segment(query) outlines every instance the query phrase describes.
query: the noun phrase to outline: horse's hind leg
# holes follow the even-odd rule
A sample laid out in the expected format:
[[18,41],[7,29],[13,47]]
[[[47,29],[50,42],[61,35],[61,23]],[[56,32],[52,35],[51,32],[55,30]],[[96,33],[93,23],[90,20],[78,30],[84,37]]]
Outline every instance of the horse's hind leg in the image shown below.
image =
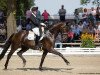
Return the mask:
[[26,61],[24,57],[21,55],[29,49],[30,48],[28,48],[24,46],[22,46],[22,49],[18,52],[17,53],[18,56],[22,59],[23,63],[23,67],[25,67],[26,63]]
[[13,54],[18,48],[18,46],[14,44],[12,44],[11,49],[8,55],[7,54],[7,59],[5,64],[5,68],[3,69],[7,69],[8,64],[10,59]]
[[42,70],[42,66],[45,58],[48,52],[46,51],[44,51],[42,55],[42,56],[40,64],[39,69]]
[[61,53],[52,48],[49,52],[55,54],[55,55],[59,55],[61,58],[62,56],[62,58],[68,66],[68,64],[70,64],[68,60],[66,59],[65,58]]

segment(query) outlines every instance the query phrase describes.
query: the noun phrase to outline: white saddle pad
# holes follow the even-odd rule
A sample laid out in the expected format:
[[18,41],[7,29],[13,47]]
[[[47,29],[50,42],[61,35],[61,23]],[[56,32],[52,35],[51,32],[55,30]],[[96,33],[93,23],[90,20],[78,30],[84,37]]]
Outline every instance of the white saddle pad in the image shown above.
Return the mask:
[[33,31],[29,31],[28,38],[28,40],[35,40],[35,35]]

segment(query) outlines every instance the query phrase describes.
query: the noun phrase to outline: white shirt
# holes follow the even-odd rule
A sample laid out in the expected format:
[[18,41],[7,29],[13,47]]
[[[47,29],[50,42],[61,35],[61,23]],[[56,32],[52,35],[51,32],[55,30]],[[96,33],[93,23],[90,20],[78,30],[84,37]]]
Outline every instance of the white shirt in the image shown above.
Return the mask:
[[100,32],[100,25],[98,25],[98,29]]
[[95,16],[96,14],[96,10],[92,10],[94,11],[91,11],[91,14]]

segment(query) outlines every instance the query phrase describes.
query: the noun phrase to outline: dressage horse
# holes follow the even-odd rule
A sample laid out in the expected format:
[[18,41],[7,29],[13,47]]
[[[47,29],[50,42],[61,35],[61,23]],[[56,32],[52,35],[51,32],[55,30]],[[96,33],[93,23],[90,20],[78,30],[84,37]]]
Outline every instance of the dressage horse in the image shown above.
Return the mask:
[[[23,66],[27,65],[26,64],[26,61],[24,57],[21,55],[29,49],[29,48],[34,50],[35,44],[35,40],[28,40],[27,36],[28,36],[29,31],[23,30],[20,31],[16,33],[13,33],[6,42],[2,51],[0,55],[0,60],[3,58],[9,47],[10,45],[11,47],[11,49],[7,57],[7,59],[5,65],[5,69],[7,69],[8,64],[9,60],[15,51],[19,48],[21,48],[21,49],[18,53],[17,51],[17,55],[22,59],[24,65]],[[66,59],[65,58],[61,53],[54,49],[55,41],[56,38],[59,32],[63,33],[61,32],[63,32],[63,27],[64,29],[66,25],[64,24],[66,23],[60,22],[56,24],[51,27],[46,33],[43,38],[40,42],[42,45],[43,52],[41,60],[39,67],[39,70],[42,70],[42,65],[47,54],[48,53],[52,53],[56,55],[58,55],[64,60],[67,65],[69,64],[69,61]]]

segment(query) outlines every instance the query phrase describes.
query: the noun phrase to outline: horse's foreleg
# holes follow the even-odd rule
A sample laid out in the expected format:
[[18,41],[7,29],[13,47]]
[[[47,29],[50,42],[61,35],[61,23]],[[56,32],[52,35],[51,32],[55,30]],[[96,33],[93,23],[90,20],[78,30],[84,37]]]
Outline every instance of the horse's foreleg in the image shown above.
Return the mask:
[[42,70],[42,66],[45,58],[48,52],[46,51],[44,51],[42,55],[42,56],[40,64],[39,69]]
[[23,63],[23,67],[25,67],[26,63],[26,61],[24,57],[21,55],[29,49],[29,48],[23,46],[21,50],[18,52],[17,53],[18,56],[22,59]]
[[55,55],[59,55],[65,62],[67,65],[70,64],[68,60],[59,52],[54,49],[52,49],[48,52],[55,54]]

